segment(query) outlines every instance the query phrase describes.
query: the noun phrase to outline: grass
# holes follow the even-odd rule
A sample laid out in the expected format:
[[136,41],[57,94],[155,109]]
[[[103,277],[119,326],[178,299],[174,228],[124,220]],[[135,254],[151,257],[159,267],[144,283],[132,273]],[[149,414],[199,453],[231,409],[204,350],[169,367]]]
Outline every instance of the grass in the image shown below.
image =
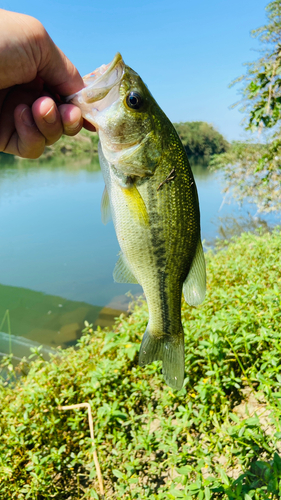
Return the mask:
[[137,366],[137,354],[148,316],[145,302],[136,304],[130,316],[118,318],[113,331],[92,330],[91,324],[86,326],[78,349],[70,348],[61,352],[59,357],[46,363],[37,351],[15,371],[7,357],[0,387],[0,499],[98,499],[98,482],[93,460],[93,442],[90,437],[86,410],[60,411],[59,406],[90,402],[94,424],[94,436],[105,487],[105,499],[195,499],[256,500],[279,499],[281,495],[281,419],[281,345],[280,338],[281,302],[280,298],[281,278],[281,232],[277,229],[271,234],[257,235],[246,233],[215,253],[207,253],[208,287],[207,298],[199,308],[192,308],[183,303],[182,314],[186,343],[186,379],[182,390],[174,393],[162,382],[161,363],[156,362],[144,369]]

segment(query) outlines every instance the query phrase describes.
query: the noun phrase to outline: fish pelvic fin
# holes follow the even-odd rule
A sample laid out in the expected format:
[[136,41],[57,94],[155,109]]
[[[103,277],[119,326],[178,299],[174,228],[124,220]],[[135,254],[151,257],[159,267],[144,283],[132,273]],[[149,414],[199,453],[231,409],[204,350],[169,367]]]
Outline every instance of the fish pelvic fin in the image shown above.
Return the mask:
[[174,389],[179,390],[182,388],[184,380],[184,335],[182,330],[179,334],[173,336],[165,335],[161,337],[153,335],[149,330],[149,324],[142,339],[139,355],[139,365],[144,366],[151,363],[156,360],[162,360],[162,369],[165,382]]
[[138,284],[138,282],[133,273],[125,256],[122,252],[119,252],[119,258],[115,266],[113,274],[114,281],[118,283],[127,283]]
[[202,303],[205,297],[206,289],[206,271],[205,260],[201,241],[199,240],[193,260],[191,266],[190,270],[185,281],[183,285],[183,292],[185,300],[189,305],[193,306],[197,306]]

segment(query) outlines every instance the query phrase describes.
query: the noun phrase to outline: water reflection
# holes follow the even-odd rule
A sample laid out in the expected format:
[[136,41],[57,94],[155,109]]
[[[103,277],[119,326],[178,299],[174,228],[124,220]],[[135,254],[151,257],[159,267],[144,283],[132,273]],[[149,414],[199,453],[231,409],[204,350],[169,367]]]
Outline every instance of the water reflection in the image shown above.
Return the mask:
[[[70,301],[62,297],[47,295],[43,293],[23,288],[0,285],[0,324],[3,323],[2,330],[24,337],[30,340],[38,341],[40,339],[43,344],[54,347],[59,345],[65,347],[75,344],[81,333],[85,319],[90,323],[96,323],[102,307],[95,306],[82,302]],[[6,311],[9,311],[9,318],[6,314],[6,321],[1,321],[4,316]]]

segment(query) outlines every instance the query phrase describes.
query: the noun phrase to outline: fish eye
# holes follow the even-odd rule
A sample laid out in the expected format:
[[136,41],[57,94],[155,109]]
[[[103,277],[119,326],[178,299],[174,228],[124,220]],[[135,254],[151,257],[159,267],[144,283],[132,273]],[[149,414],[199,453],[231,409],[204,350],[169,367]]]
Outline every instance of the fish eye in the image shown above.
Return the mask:
[[140,109],[141,106],[143,101],[141,95],[136,92],[130,92],[127,97],[126,100],[128,107],[132,108],[133,109]]

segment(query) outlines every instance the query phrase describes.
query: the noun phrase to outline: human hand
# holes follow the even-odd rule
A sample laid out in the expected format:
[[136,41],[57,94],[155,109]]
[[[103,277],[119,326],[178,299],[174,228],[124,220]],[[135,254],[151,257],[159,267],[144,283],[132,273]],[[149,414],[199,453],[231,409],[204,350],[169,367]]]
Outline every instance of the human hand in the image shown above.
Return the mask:
[[57,141],[63,133],[71,136],[77,134],[81,129],[84,123],[79,108],[71,104],[59,104],[59,96],[70,95],[84,87],[83,81],[78,71],[51,39],[41,23],[32,17],[0,9],[0,151],[20,156],[24,158],[38,158],[43,152],[46,145],[50,145]]

